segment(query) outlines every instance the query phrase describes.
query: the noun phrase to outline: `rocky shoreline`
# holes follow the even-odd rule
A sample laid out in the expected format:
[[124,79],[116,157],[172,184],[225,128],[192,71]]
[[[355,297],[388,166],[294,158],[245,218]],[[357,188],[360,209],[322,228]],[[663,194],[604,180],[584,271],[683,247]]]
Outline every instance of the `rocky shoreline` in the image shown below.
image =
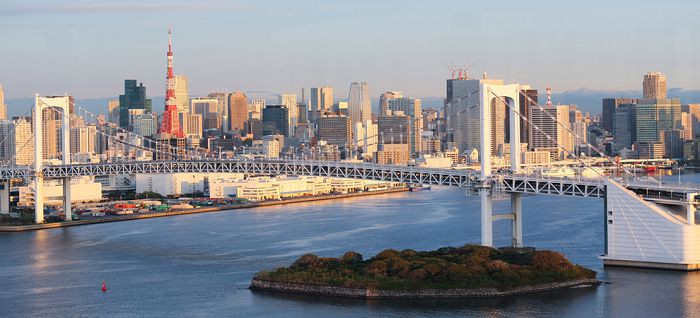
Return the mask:
[[500,291],[495,288],[463,289],[451,289],[443,290],[433,289],[411,290],[380,290],[364,288],[353,288],[334,286],[310,284],[278,282],[268,281],[254,278],[249,288],[253,290],[270,291],[287,293],[321,295],[327,296],[370,299],[393,298],[472,298],[497,297],[526,294],[575,287],[598,286],[601,282],[596,279],[582,279],[563,282],[550,283],[519,287],[507,290]]

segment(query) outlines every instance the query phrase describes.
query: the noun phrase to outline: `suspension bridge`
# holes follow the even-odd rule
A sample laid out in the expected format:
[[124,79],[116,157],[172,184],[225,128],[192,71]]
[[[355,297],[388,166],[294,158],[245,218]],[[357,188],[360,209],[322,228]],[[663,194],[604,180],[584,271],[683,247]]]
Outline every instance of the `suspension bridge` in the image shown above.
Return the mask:
[[[700,229],[695,220],[696,207],[700,202],[700,186],[687,186],[643,183],[627,176],[617,178],[606,176],[594,179],[555,178],[529,173],[520,162],[520,148],[518,143],[510,143],[510,169],[506,171],[492,169],[491,147],[492,141],[491,130],[492,121],[490,109],[484,107],[498,100],[508,107],[510,140],[520,140],[520,122],[529,120],[519,112],[519,96],[522,92],[517,84],[497,85],[483,82],[478,92],[480,101],[469,109],[479,106],[481,139],[480,158],[481,171],[453,169],[424,168],[403,165],[307,160],[280,160],[212,159],[194,149],[180,149],[172,145],[139,136],[118,127],[97,131],[112,139],[117,131],[135,137],[120,141],[127,146],[150,151],[167,159],[142,161],[135,160],[95,163],[75,163],[71,161],[69,143],[70,125],[68,97],[35,97],[33,125],[34,157],[33,166],[8,165],[0,168],[0,213],[9,212],[9,189],[11,180],[22,179],[33,185],[35,218],[36,223],[44,222],[42,189],[45,179],[63,179],[64,201],[63,208],[67,220],[71,220],[71,202],[70,181],[73,177],[136,174],[188,173],[236,173],[274,175],[297,175],[348,178],[459,187],[464,188],[466,193],[479,195],[481,199],[481,245],[493,246],[492,223],[499,220],[510,220],[512,228],[512,245],[518,247],[523,246],[522,209],[522,195],[551,195],[600,199],[605,202],[600,221],[604,224],[605,253],[602,257],[606,265],[615,265],[688,270],[700,269]],[[60,163],[44,165],[43,155],[42,115],[45,110],[50,110],[62,118],[62,159]],[[504,196],[510,196],[511,210],[494,214],[493,199]],[[530,123],[531,127],[543,133],[542,129]],[[567,125],[557,122],[573,134]],[[108,124],[98,120],[98,124],[104,126]],[[543,107],[530,100],[537,107]]]

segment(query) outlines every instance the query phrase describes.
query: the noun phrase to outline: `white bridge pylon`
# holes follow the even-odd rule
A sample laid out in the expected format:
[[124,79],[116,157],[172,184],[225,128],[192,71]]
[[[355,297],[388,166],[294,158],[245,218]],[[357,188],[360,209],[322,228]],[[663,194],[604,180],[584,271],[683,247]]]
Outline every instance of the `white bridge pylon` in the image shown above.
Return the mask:
[[[44,208],[43,183],[44,179],[43,172],[43,136],[42,127],[44,112],[45,109],[59,109],[62,115],[61,118],[62,123],[61,127],[62,161],[63,165],[70,165],[70,122],[69,118],[70,106],[70,96],[50,97],[42,97],[36,93],[33,114],[34,164],[34,197],[35,223],[44,223]],[[65,177],[63,180],[63,208],[66,220],[72,220],[71,204],[70,177]],[[53,111],[49,115],[54,116]]]
[[515,174],[521,169],[520,138],[520,117],[515,110],[520,109],[519,102],[520,84],[498,85],[490,84],[483,80],[480,84],[480,159],[481,171],[479,191],[481,206],[481,245],[486,246],[493,246],[493,222],[502,219],[510,219],[512,226],[512,245],[516,247],[523,247],[522,230],[522,202],[520,193],[511,193],[511,212],[493,215],[493,187],[494,183],[491,178],[492,160],[492,112],[499,103],[509,103],[505,106],[509,112],[509,130],[511,169]]

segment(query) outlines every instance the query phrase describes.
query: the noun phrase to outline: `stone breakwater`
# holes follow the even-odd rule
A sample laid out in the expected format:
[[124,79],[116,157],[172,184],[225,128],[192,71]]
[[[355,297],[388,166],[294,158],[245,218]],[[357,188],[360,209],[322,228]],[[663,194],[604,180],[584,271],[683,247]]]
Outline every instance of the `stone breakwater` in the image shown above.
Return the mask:
[[495,297],[533,293],[580,286],[593,286],[598,285],[602,282],[596,279],[583,279],[564,282],[550,283],[519,287],[501,291],[494,288],[462,289],[449,289],[445,290],[429,289],[405,291],[397,290],[380,290],[364,288],[355,288],[323,285],[296,283],[275,282],[262,280],[254,278],[249,288],[252,290],[258,290],[300,294],[310,294],[340,297],[361,298],[466,298]]

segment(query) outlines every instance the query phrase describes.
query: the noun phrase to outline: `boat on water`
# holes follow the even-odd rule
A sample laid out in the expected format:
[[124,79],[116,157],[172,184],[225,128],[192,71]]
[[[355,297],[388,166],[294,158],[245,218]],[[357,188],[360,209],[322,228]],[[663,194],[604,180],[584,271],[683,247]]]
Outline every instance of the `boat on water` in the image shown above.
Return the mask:
[[605,169],[601,168],[591,167],[587,167],[583,169],[582,169],[580,173],[581,176],[585,178],[601,178],[605,173]]
[[574,177],[576,173],[574,170],[569,167],[565,166],[554,168],[553,168],[542,172],[542,176],[547,177]]
[[424,185],[410,185],[409,187],[409,191],[414,192],[419,191],[430,190],[431,188],[430,186]]

